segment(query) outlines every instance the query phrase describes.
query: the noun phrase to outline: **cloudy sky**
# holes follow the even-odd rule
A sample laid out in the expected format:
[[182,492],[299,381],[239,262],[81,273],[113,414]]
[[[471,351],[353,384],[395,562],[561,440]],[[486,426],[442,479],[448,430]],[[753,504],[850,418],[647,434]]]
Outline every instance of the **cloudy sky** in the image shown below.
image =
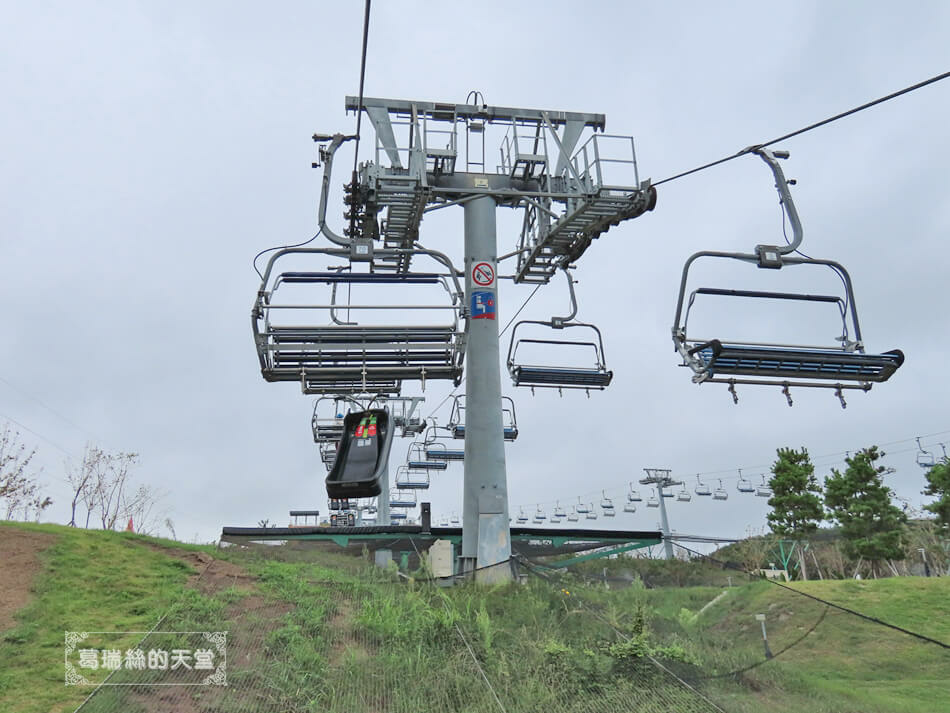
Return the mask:
[[[0,258],[5,325],[0,343],[0,413],[33,445],[55,503],[47,519],[69,520],[62,461],[80,456],[85,443],[142,454],[137,478],[163,488],[179,537],[212,540],[224,525],[253,525],[262,517],[284,523],[289,508],[325,508],[322,469],[309,431],[312,401],[291,384],[266,384],[260,377],[248,319],[258,282],[250,261],[261,248],[304,240],[315,232],[318,180],[310,134],[354,131],[343,97],[357,92],[363,3],[7,2],[0,34]],[[785,142],[792,157],[784,163],[805,228],[804,252],[843,262],[852,274],[867,350],[903,349],[908,361],[890,382],[851,396],[845,411],[828,390],[796,391],[791,409],[777,388],[741,388],[737,407],[721,385],[695,386],[671,349],[670,330],[682,263],[699,249],[749,250],[756,244],[782,242],[782,222],[771,174],[760,160],[748,156],[660,187],[656,211],[610,230],[584,255],[576,274],[581,319],[601,326],[615,383],[603,393],[515,392],[521,437],[506,450],[512,511],[621,496],[644,467],[668,467],[694,484],[696,474],[731,491],[729,502],[671,503],[672,527],[682,532],[735,536],[764,525],[765,500],[735,492],[737,467],[754,476],[767,470],[779,446],[807,446],[823,475],[860,446],[885,443],[894,491],[918,504],[924,476],[914,461],[915,435],[939,455],[941,440],[950,444],[947,398],[947,266],[950,80]],[[761,142],[950,69],[950,6],[943,2],[687,3],[379,2],[372,7],[365,95],[459,102],[477,88],[489,104],[605,113],[608,132],[635,136],[641,176],[658,180]],[[795,337],[816,326],[810,311],[748,312],[730,302],[694,316],[710,324]],[[463,212],[449,209],[425,219],[420,239],[426,246],[459,255]],[[462,470],[456,464],[429,491],[437,515],[460,511]],[[566,291],[557,281],[530,301],[522,316],[542,319],[564,311]],[[503,290],[498,317],[504,325],[533,288]],[[499,251],[514,249],[519,219],[500,214]],[[617,527],[654,528],[656,510],[615,517]],[[834,276],[802,274],[799,289],[835,290]],[[425,412],[430,413],[450,389],[430,383]],[[828,342],[837,334],[833,317],[817,330]],[[330,207],[331,224],[341,227],[342,204]],[[713,283],[740,278],[712,271]]]

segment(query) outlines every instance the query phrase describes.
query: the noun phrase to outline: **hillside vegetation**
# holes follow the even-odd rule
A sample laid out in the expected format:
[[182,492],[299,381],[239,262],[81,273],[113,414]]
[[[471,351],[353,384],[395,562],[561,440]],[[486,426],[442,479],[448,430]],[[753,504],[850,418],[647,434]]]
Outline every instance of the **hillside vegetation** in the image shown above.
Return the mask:
[[[31,600],[18,611],[14,628],[0,632],[0,710],[21,713],[74,710],[93,689],[63,685],[63,631],[149,631],[163,616],[161,631],[228,631],[228,687],[130,686],[99,689],[81,709],[82,713],[256,711],[525,711],[736,711],[901,713],[950,711],[950,658],[946,650],[839,611],[766,582],[733,581],[734,586],[645,586],[639,578],[623,586],[537,569],[524,583],[489,589],[467,586],[439,589],[418,572],[413,580],[374,568],[365,560],[315,548],[201,549],[124,534],[38,526],[56,541],[40,554],[42,568],[33,581]],[[950,625],[945,616],[950,580],[903,577],[876,581],[806,582],[793,587],[946,642],[950,639]],[[765,613],[773,659],[765,661],[758,613]],[[142,682],[122,671],[113,681]],[[142,635],[121,642],[133,646]]]

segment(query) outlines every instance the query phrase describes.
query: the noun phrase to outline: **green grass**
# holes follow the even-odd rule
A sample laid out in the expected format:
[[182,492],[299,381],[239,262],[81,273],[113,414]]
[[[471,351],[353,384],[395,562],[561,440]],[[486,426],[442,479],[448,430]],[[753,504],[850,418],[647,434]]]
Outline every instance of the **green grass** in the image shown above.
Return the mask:
[[[43,570],[33,582],[31,601],[16,615],[17,625],[0,635],[0,710],[21,713],[43,713],[72,710],[88,695],[90,689],[64,686],[64,631],[148,631],[163,613],[182,595],[187,579],[194,572],[190,566],[142,544],[145,538],[136,535],[44,525],[0,523],[0,528],[15,527],[55,535],[55,542],[40,555]],[[116,641],[117,646],[132,645],[139,637],[132,636]]]
[[[406,582],[362,559],[316,549],[264,548],[258,551],[223,550],[214,556],[228,558],[258,579],[255,597],[283,604],[264,618],[233,616],[248,591],[226,588],[210,597],[185,588],[190,568],[149,545],[208,550],[122,534],[42,526],[30,528],[57,535],[57,542],[43,554],[44,572],[36,581],[33,601],[19,614],[19,625],[0,640],[0,712],[71,711],[89,691],[62,686],[63,630],[148,630],[169,607],[175,627],[230,630],[229,646],[239,647],[241,635],[262,633],[253,665],[229,671],[229,689],[195,701],[195,710],[215,711],[242,691],[265,691],[279,709],[331,713],[370,710],[487,711],[499,708],[481,678],[483,670],[509,713],[588,711],[593,706],[610,710],[677,711],[709,710],[647,662],[653,655],[731,713],[762,711],[811,713],[950,713],[950,655],[943,649],[836,610],[765,581],[742,582],[700,616],[699,610],[724,590],[718,586],[605,586],[568,573],[490,588],[463,585],[444,590],[424,582]],[[950,640],[950,579],[904,578],[882,580],[802,582],[791,587],[944,641]],[[95,697],[90,712],[137,711],[114,690]],[[695,579],[689,569],[664,572],[661,563],[650,563],[649,577],[655,582]],[[766,614],[770,647],[780,655],[765,663],[758,613]],[[734,676],[709,678],[750,667]]]

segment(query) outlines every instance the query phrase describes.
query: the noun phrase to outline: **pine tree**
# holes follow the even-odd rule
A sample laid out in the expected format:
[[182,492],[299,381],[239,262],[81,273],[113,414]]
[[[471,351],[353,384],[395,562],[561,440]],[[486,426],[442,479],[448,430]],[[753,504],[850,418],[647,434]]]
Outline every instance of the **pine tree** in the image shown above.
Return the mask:
[[875,465],[876,461],[884,455],[873,445],[846,459],[847,467],[844,474],[835,469],[825,481],[825,504],[834,520],[840,525],[845,542],[845,551],[849,557],[863,558],[871,563],[872,573],[876,573],[875,564],[882,560],[903,557],[901,539],[907,519],[903,511],[892,503],[892,492],[883,482],[884,467]]
[[932,467],[926,474],[927,486],[922,494],[930,496],[936,496],[937,500],[924,506],[925,509],[935,514],[938,528],[944,535],[950,535],[950,459],[943,458],[941,462]]
[[821,487],[814,475],[814,468],[804,446],[800,451],[789,448],[781,448],[777,450],[778,459],[772,466],[769,485],[773,493],[768,502],[773,510],[766,516],[773,533],[793,540],[798,548],[800,566],[803,579],[808,579],[802,541],[817,529],[824,516],[821,495]]

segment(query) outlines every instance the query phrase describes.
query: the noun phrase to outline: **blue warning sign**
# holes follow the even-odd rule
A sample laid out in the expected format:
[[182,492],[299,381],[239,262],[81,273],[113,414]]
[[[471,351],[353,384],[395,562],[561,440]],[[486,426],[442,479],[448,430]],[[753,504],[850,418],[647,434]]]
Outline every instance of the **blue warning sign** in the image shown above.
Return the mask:
[[473,291],[471,294],[471,315],[473,319],[489,319],[493,320],[496,318],[495,293],[492,291]]

